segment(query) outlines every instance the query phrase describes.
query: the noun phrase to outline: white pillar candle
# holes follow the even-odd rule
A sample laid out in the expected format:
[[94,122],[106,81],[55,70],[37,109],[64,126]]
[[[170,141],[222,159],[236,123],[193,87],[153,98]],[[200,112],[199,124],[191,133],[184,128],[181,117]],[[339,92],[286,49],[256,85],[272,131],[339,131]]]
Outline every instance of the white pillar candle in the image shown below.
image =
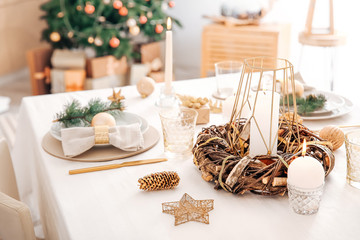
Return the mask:
[[279,115],[280,94],[270,91],[259,91],[254,107],[253,118],[251,119],[250,136],[250,156],[261,155],[276,154],[277,152],[278,127]]
[[324,183],[325,173],[324,169],[320,162],[314,158],[309,156],[303,156],[297,158],[289,164],[288,173],[288,184],[301,188],[311,190],[320,187]]
[[166,39],[165,46],[166,50],[165,55],[165,87],[164,91],[165,95],[171,95],[172,87],[173,67],[173,56],[172,51],[173,53],[172,40],[171,22],[171,18],[169,17],[168,16],[167,23]]

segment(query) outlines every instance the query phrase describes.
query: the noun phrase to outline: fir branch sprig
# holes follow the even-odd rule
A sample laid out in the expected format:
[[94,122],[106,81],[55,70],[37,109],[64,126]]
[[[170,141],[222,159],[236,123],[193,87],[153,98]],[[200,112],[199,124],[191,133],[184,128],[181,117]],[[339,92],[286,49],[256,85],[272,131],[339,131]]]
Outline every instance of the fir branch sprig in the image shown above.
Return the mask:
[[[326,100],[327,102],[326,97],[322,94],[317,95],[313,94],[309,94],[306,98],[301,98],[297,97],[296,99],[297,109],[297,113],[304,116],[324,107]],[[289,105],[293,107],[293,98],[291,95],[289,98]],[[287,104],[287,98],[285,98],[285,104]],[[282,105],[282,98],[280,104]]]
[[65,105],[64,110],[61,112],[56,114],[54,122],[59,122],[63,123],[66,128],[71,127],[78,126],[82,126],[87,127],[91,125],[91,121],[93,117],[97,114],[101,112],[107,112],[112,115],[115,116],[121,112],[124,108],[122,102],[104,102],[99,99],[91,99],[87,106],[81,106],[80,102],[76,99],[69,103]]

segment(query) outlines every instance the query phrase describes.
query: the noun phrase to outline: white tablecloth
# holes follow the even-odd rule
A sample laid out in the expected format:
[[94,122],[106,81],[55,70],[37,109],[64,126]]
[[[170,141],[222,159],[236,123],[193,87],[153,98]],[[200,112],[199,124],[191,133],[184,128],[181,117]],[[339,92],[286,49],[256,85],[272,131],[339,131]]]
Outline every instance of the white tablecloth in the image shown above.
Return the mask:
[[[267,197],[255,195],[250,193],[240,196],[230,194],[224,191],[216,191],[213,184],[202,180],[200,171],[193,164],[191,156],[162,163],[68,176],[68,170],[99,165],[107,163],[91,163],[67,161],[48,155],[41,147],[42,138],[49,130],[56,113],[62,109],[64,104],[74,98],[78,99],[84,104],[93,97],[104,99],[112,93],[111,89],[49,95],[24,98],[21,105],[15,146],[12,154],[21,197],[31,208],[33,217],[37,224],[41,218],[46,235],[51,239],[95,240],[130,239],[302,239],[360,239],[360,191],[346,184],[346,162],[344,146],[336,151],[336,166],[327,179],[320,209],[317,214],[310,216],[296,215],[289,207],[287,196],[281,197]],[[210,212],[210,225],[191,222],[174,227],[174,216],[162,213],[161,202],[178,201],[185,192],[197,199],[214,199],[214,210]],[[154,103],[159,95],[158,90],[148,98],[142,100],[134,86],[122,88],[122,93],[126,98],[127,111],[140,115],[161,132],[160,120]],[[147,174],[166,170],[177,171],[181,178],[180,185],[174,190],[147,192],[139,191],[137,180]],[[210,96],[215,86],[214,78],[178,82],[174,84],[176,92],[199,96]],[[356,122],[359,118],[359,109],[355,108],[352,113],[334,120],[305,122],[306,126],[317,129],[329,124],[344,124]],[[160,157],[164,156],[162,138],[155,147],[144,153],[127,159],[113,161],[111,163]],[[222,119],[221,115],[211,114],[211,123],[220,123]]]

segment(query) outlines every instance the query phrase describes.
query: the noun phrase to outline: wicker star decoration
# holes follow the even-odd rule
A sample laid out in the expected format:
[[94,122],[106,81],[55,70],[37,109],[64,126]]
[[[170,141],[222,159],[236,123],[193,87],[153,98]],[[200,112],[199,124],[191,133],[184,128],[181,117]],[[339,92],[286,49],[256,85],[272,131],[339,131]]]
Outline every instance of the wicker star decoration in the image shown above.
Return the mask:
[[112,95],[108,97],[108,100],[112,101],[110,102],[114,102],[118,103],[122,100],[126,98],[125,97],[121,95],[121,89],[118,89],[120,90],[116,93],[114,89],[113,88],[113,93]]
[[195,221],[204,223],[209,225],[209,216],[208,212],[214,209],[213,204],[214,200],[210,199],[204,200],[195,200],[189,195],[186,192],[182,197],[180,201],[172,202],[168,202],[162,203],[162,209],[163,213],[167,213],[175,216],[175,226],[190,221]]

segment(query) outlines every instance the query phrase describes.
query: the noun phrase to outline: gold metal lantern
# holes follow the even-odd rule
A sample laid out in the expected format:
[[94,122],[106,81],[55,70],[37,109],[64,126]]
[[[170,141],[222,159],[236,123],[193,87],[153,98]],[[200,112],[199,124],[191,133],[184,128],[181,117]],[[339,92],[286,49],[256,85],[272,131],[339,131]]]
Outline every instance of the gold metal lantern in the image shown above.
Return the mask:
[[[250,147],[248,152],[240,151],[245,155],[250,154],[251,156],[262,155],[276,155],[278,147],[278,133],[283,125],[288,125],[288,134],[293,139],[291,147],[287,142],[285,148],[280,149],[286,152],[294,152],[298,151],[298,147],[301,143],[299,134],[298,123],[299,119],[296,114],[296,101],[295,86],[293,66],[288,60],[269,57],[254,57],[245,59],[243,68],[235,99],[232,113],[230,123],[234,123],[241,119],[246,119],[242,132],[239,134],[233,133],[231,137],[234,147],[241,146],[243,142],[247,141],[250,136]],[[295,128],[289,126],[296,126]]]

